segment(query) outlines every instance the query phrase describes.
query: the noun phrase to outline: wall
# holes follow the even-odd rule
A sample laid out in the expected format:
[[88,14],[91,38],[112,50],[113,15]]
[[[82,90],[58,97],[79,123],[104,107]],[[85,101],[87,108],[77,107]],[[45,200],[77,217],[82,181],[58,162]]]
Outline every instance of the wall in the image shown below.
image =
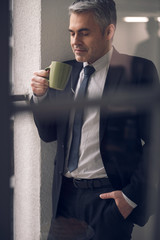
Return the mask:
[[68,30],[69,24],[68,7],[72,2],[72,0],[63,0],[59,1],[53,0],[42,0],[42,30],[41,34],[42,38],[41,40],[42,54],[42,67],[48,66],[52,60],[55,60],[60,61],[69,59],[73,58],[73,55],[70,47],[69,40],[69,34]]

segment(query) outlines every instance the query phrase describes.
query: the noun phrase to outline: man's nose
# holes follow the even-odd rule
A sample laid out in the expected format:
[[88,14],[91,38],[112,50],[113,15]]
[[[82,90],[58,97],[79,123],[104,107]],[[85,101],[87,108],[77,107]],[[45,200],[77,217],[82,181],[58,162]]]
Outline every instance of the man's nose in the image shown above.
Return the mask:
[[75,34],[74,39],[73,37],[72,42],[75,46],[76,45],[80,44],[81,40],[78,34]]

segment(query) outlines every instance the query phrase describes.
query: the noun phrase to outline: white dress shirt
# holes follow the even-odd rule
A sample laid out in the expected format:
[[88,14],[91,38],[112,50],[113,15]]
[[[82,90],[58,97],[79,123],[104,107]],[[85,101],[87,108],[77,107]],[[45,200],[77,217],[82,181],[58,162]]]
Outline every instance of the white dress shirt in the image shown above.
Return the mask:
[[[100,111],[99,107],[91,108],[86,108],[84,111],[84,117],[81,135],[81,140],[80,144],[79,157],[78,168],[72,172],[68,172],[66,167],[65,172],[65,177],[74,177],[72,178],[86,179],[101,178],[108,177],[104,167],[101,156],[100,152],[99,131],[100,115]],[[106,78],[108,73],[109,65],[113,50],[112,48],[109,52],[92,64],[95,69],[95,71],[90,78],[87,90],[87,95],[86,93],[88,99],[100,98],[102,95]],[[84,69],[81,70],[75,94],[75,99],[78,92],[80,85],[83,80],[84,76]],[[72,135],[71,137],[72,127],[72,123],[69,130],[68,149],[68,155],[69,151]],[[83,64],[84,68],[89,63],[84,62]],[[66,161],[66,165],[67,167],[67,159]]]

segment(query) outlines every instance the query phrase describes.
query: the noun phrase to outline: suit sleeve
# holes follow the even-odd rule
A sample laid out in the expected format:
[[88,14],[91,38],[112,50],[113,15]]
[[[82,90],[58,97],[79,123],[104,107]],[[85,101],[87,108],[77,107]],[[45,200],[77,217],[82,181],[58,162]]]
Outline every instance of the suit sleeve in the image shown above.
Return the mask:
[[[152,116],[151,109],[148,111],[144,111],[139,114],[137,118],[138,132],[140,138],[143,143],[142,157],[140,162],[137,168],[134,172],[131,177],[130,182],[123,190],[123,193],[130,199],[138,205],[143,205],[147,197],[147,193],[151,186],[152,189],[154,187],[150,185],[149,172],[152,161],[150,153],[151,147],[152,120]],[[150,91],[154,91],[156,89],[160,87],[158,75],[157,71],[153,63],[149,61],[146,61],[143,66],[143,70],[141,75],[137,77],[139,86],[142,87],[150,89]],[[147,98],[146,100],[146,105],[147,103]]]
[[33,97],[32,97],[30,102],[33,107],[33,115],[36,126],[40,137],[44,142],[49,142],[56,141],[57,139],[57,128],[56,117],[54,113],[52,114],[48,118],[46,113],[45,115],[45,111],[44,111],[48,104],[54,101],[55,103],[56,99],[56,92],[55,94],[50,88],[45,99],[39,103],[34,103]]

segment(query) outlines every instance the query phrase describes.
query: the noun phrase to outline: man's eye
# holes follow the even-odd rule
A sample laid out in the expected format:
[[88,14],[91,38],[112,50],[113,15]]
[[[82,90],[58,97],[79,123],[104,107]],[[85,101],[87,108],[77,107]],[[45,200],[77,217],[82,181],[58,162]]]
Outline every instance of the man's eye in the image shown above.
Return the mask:
[[82,32],[81,35],[84,36],[88,36],[90,34],[87,32]]
[[75,32],[73,31],[69,31],[70,36],[74,36],[75,34]]

